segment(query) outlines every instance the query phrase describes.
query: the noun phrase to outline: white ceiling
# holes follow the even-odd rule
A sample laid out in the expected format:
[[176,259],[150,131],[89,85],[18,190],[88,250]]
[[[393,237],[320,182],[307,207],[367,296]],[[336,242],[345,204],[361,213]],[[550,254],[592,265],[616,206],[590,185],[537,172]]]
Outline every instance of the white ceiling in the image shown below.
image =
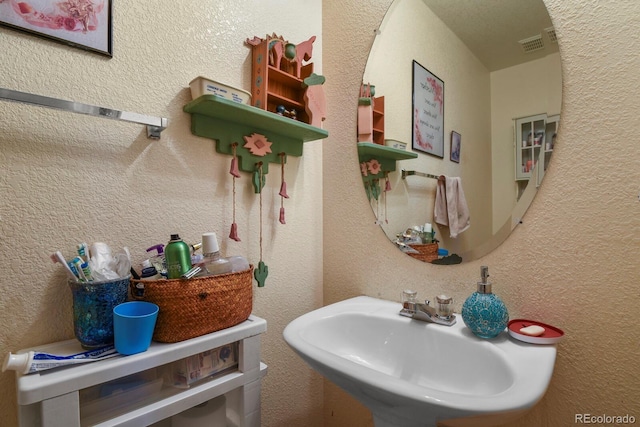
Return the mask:
[[[558,51],[558,44],[550,41],[545,29],[552,27],[552,23],[542,0],[423,0],[426,5],[457,35],[489,70],[493,71],[541,58],[551,53]],[[543,49],[524,54],[520,41],[537,35],[542,35]]]

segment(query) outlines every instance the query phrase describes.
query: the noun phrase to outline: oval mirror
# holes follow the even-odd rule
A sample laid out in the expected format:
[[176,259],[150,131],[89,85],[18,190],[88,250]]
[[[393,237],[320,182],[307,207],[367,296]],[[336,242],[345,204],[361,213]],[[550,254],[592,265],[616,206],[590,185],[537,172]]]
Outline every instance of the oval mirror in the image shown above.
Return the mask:
[[[365,70],[358,106],[358,151],[363,183],[378,223],[399,249],[420,260],[440,264],[456,263],[477,259],[500,245],[520,221],[536,193],[552,156],[560,114],[562,85],[559,49],[550,18],[542,0],[394,0],[376,34]],[[435,233],[435,250],[428,231],[430,226]]]

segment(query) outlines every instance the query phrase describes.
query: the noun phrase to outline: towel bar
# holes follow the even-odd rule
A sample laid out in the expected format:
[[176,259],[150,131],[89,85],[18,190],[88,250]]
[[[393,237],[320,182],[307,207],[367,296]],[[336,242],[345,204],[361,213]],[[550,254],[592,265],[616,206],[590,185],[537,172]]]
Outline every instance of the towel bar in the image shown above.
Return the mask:
[[48,97],[4,88],[0,88],[0,99],[13,101],[66,111],[100,117],[131,122],[146,125],[147,127],[147,137],[153,139],[160,139],[160,133],[168,126],[168,118],[155,117],[131,112],[121,111],[108,108],[85,104],[77,102]]
[[401,174],[402,179],[406,179],[407,176],[415,175],[439,180],[441,176],[431,174],[414,171],[408,171],[403,169],[402,172],[402,176]]

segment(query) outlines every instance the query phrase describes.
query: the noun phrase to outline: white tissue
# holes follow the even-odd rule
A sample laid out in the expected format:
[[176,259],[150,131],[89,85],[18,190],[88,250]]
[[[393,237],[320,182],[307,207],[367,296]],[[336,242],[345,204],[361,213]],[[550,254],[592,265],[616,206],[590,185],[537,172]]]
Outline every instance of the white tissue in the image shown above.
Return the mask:
[[95,242],[90,247],[90,252],[91,256],[89,262],[93,278],[97,281],[113,280],[128,276],[131,268],[131,263],[127,248],[112,254],[111,248],[106,243],[100,242]]

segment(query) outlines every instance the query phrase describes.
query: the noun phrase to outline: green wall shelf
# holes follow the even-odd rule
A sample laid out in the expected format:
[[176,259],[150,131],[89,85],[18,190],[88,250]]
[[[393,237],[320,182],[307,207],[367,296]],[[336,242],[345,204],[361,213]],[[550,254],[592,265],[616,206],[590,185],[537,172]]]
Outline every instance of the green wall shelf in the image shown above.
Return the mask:
[[[233,143],[237,143],[236,152],[238,159],[238,166],[240,170],[251,173],[256,172],[256,165],[262,161],[262,169],[264,174],[268,173],[268,163],[281,163],[280,153],[284,153],[288,156],[302,157],[304,142],[312,141],[326,138],[329,134],[325,130],[264,110],[251,106],[230,101],[215,95],[203,95],[184,106],[183,110],[192,115],[191,131],[195,135],[216,140],[216,151],[223,154],[233,155]],[[254,133],[264,135],[271,144],[271,152],[262,157],[254,155],[245,147],[243,136],[249,136]]]
[[369,142],[357,142],[359,163],[367,162],[374,158],[381,164],[381,169],[379,173],[374,175],[369,172],[366,176],[362,176],[363,182],[369,199],[374,198],[377,200],[380,193],[380,180],[384,179],[385,173],[396,171],[396,162],[399,160],[405,160],[419,157],[416,153],[401,150]]
[[382,172],[391,172],[396,170],[396,161],[401,160],[417,158],[418,156],[416,153],[397,149],[381,145],[368,142],[358,142],[358,151],[360,163],[368,161],[374,158],[378,160],[382,166],[382,169],[379,178],[383,175]]

